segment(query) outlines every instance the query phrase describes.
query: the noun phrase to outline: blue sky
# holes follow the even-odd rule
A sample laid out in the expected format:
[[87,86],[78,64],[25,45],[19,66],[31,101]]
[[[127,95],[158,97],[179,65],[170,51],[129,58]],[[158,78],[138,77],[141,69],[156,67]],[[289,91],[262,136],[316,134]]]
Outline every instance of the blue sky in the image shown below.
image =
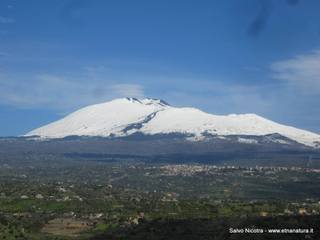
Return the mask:
[[243,1],[229,0],[203,1],[178,0],[146,1],[62,0],[1,0],[0,5],[0,136],[18,135],[57,119],[78,108],[90,104],[127,96],[161,98],[175,106],[193,106],[214,114],[241,113],[253,112],[279,122],[320,133],[320,0],[249,0]]

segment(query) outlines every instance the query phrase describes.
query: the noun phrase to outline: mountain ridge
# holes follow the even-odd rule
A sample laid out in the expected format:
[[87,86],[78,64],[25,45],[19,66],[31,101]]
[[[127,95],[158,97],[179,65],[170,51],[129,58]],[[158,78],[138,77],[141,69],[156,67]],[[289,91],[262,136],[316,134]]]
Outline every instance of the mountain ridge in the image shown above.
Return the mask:
[[[120,98],[107,102],[91,105],[80,109],[59,120],[39,128],[32,130],[23,136],[38,136],[43,139],[62,138],[69,136],[90,136],[113,137],[124,137],[139,133],[145,135],[168,134],[176,133],[186,135],[186,138],[192,141],[200,141],[212,136],[230,136],[234,135],[261,136],[272,134],[279,134],[306,146],[315,147],[320,147],[320,135],[293,127],[280,124],[267,119],[253,113],[243,114],[216,115],[207,113],[199,109],[190,107],[173,107],[163,100],[150,98],[141,99],[133,98]],[[243,140],[249,144],[254,144],[255,141]]]

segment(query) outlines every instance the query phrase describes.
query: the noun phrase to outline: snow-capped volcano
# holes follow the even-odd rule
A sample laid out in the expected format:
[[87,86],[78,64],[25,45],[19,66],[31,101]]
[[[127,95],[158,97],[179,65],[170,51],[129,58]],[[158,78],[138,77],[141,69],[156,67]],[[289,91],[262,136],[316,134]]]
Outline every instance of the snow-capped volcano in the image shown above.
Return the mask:
[[[288,126],[282,125],[259,116],[255,114],[244,114],[216,115],[206,113],[198,109],[186,107],[180,108],[171,106],[164,101],[156,99],[150,99],[123,98],[113,100],[109,102],[88,106],[76,111],[57,121],[36,129],[26,134],[25,136],[32,136],[36,135],[42,138],[62,138],[68,136],[91,136],[114,137],[122,137],[131,135],[137,133],[148,135],[178,133],[200,140],[210,136],[262,136],[272,134],[278,134],[285,137],[302,144],[313,147],[319,146],[320,140],[320,135],[307,131]],[[254,143],[250,140],[239,137],[239,142],[243,141],[249,143]]]

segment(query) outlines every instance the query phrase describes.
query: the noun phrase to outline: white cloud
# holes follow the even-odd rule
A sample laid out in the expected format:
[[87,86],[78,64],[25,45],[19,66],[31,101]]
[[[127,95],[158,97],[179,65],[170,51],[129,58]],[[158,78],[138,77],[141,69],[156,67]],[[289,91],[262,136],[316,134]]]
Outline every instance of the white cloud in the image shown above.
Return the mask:
[[117,85],[113,85],[111,88],[116,94],[125,97],[130,97],[143,98],[144,96],[144,90],[143,86],[138,85],[134,84],[115,84]]
[[13,23],[16,21],[12,18],[0,16],[0,23],[4,24],[8,24]]
[[303,55],[299,55],[293,58],[276,62],[271,65],[271,69],[273,72],[273,77],[276,79],[285,80],[289,85],[293,86],[298,87],[305,91],[310,91],[310,93],[316,93],[320,91],[320,50],[316,50],[308,54]]
[[0,76],[0,103],[10,105],[27,108],[40,108],[55,109],[63,112],[70,111],[83,106],[95,103],[107,101],[119,97],[144,97],[144,90],[142,86],[137,84],[117,83],[110,80],[104,80],[104,81],[92,79],[71,78],[47,74],[42,74],[31,77],[24,81],[6,76]]

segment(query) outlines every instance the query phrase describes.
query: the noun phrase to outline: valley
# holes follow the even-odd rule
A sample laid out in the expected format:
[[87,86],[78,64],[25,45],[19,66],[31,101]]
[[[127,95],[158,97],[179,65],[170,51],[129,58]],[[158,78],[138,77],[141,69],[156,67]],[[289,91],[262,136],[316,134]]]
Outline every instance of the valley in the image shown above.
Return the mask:
[[[140,239],[144,236],[148,239],[176,239],[176,237],[196,237],[202,239],[252,239],[250,235],[233,234],[229,233],[229,227],[271,227],[278,222],[284,226],[300,228],[314,226],[316,233],[307,235],[313,240],[319,236],[318,227],[320,208],[320,172],[319,168],[291,167],[247,167],[193,163],[170,164],[159,161],[150,162],[143,159],[111,159],[107,160],[95,159],[60,158],[53,155],[29,157],[27,152],[23,159],[11,161],[9,156],[0,160],[0,239]],[[300,235],[287,234],[278,239],[299,239]]]

